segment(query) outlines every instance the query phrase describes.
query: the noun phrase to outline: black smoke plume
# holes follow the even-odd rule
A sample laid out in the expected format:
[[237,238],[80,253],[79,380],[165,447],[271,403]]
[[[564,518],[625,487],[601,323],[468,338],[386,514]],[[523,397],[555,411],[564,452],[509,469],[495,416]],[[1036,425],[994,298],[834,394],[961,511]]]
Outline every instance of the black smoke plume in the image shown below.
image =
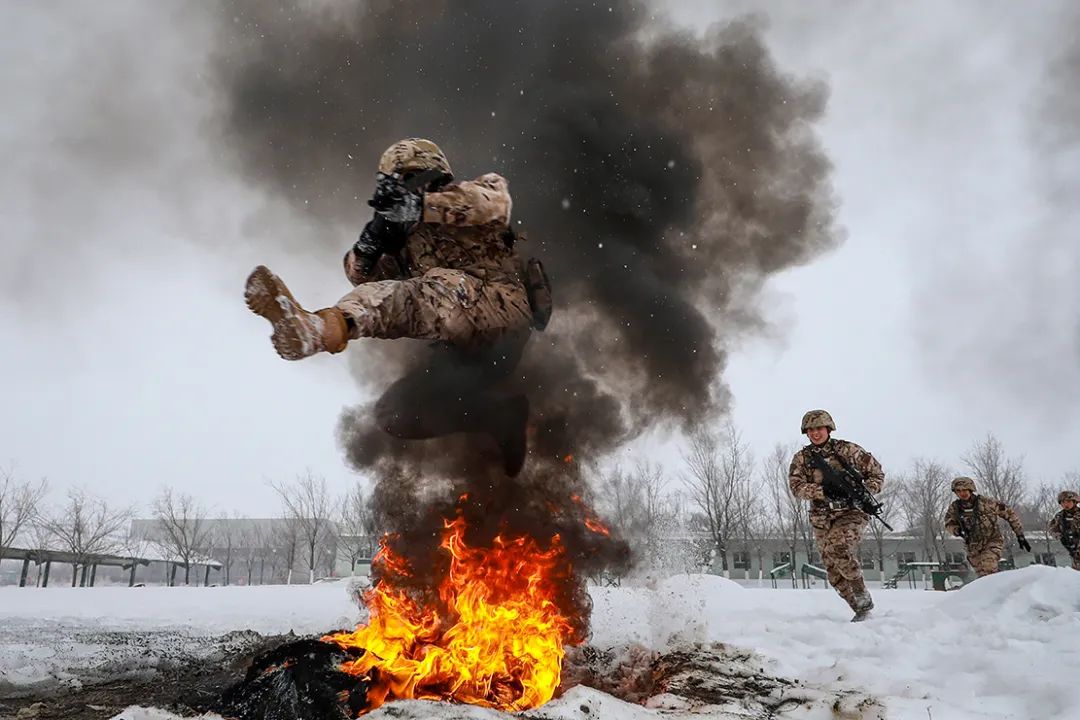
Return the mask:
[[[703,36],[674,29],[642,3],[549,3],[524,0],[331,3],[288,7],[259,0],[228,5],[215,64],[225,99],[224,138],[247,177],[327,224],[328,241],[345,250],[352,240],[340,227],[361,228],[378,154],[398,138],[421,135],[440,143],[460,179],[495,170],[510,179],[516,226],[528,233],[521,254],[542,258],[553,282],[557,310],[546,333],[534,335],[508,390],[524,389],[533,404],[532,451],[524,474],[512,483],[502,476],[490,448],[471,436],[421,442],[396,441],[373,427],[368,407],[345,411],[340,439],[351,464],[376,475],[379,508],[404,539],[398,548],[419,559],[464,491],[470,494],[467,511],[479,537],[507,527],[539,537],[559,531],[579,568],[587,572],[625,552],[625,546],[582,531],[582,506],[572,498],[586,493],[580,464],[599,458],[649,428],[693,429],[726,409],[729,394],[722,380],[728,339],[761,325],[755,294],[768,275],[805,262],[836,242],[829,165],[811,128],[825,107],[825,86],[793,78],[774,67],[756,21],[742,20],[710,28]],[[382,378],[400,374],[417,348],[396,340],[391,350],[380,349],[355,366]]]

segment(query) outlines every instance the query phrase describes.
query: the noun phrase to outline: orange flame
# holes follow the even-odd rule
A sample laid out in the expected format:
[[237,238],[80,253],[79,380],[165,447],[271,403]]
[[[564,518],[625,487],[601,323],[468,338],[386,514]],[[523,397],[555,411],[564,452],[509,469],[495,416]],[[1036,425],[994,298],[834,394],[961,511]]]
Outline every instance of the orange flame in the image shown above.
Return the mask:
[[[393,587],[393,575],[385,575],[365,596],[371,622],[350,633],[327,635],[323,640],[364,650],[359,658],[342,664],[342,669],[369,682],[367,711],[394,699],[446,700],[514,711],[535,708],[551,699],[560,679],[565,643],[573,640],[574,629],[555,602],[560,573],[566,568],[559,536],[553,537],[550,550],[541,550],[532,538],[495,538],[491,548],[470,548],[464,543],[465,521],[462,517],[446,522],[441,547],[450,554],[450,570],[438,587],[442,608],[418,605],[404,590]],[[384,568],[403,569],[404,563],[384,544],[376,559]]]

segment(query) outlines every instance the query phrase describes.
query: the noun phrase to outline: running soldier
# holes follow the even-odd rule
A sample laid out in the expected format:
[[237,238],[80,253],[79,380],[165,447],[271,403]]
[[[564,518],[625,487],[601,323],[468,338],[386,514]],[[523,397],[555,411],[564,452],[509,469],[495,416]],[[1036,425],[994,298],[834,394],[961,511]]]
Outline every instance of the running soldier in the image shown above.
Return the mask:
[[1054,538],[1060,541],[1071,556],[1073,570],[1080,570],[1080,510],[1077,506],[1080,501],[1080,494],[1066,490],[1058,494],[1058,502],[1062,509],[1051,520],[1048,527],[1049,534]]
[[859,544],[870,517],[855,503],[852,492],[845,486],[844,477],[853,478],[871,493],[881,492],[884,482],[884,473],[879,463],[871,454],[855,443],[830,437],[836,427],[830,414],[823,410],[811,410],[802,417],[801,430],[812,442],[795,454],[789,469],[789,484],[793,495],[810,502],[809,517],[816,543],[827,571],[829,583],[854,611],[853,623],[866,619],[873,607],[873,602],[865,584],[859,558]]
[[376,422],[387,432],[399,438],[424,439],[460,432],[486,433],[494,439],[501,450],[506,474],[517,475],[525,459],[528,403],[524,395],[505,398],[493,390],[516,366],[532,328],[543,329],[551,308],[545,275],[534,260],[526,272],[514,247],[517,237],[509,224],[512,204],[506,179],[492,172],[472,181],[455,182],[447,158],[432,141],[414,138],[397,142],[385,151],[379,162],[375,195],[369,203],[376,212],[344,259],[345,276],[355,287],[334,305],[310,313],[296,301],[283,281],[264,266],[257,267],[246,281],[245,300],[250,309],[273,324],[272,345],[282,358],[295,361],[321,352],[338,353],[356,338],[414,338],[434,341],[426,361],[391,386],[375,405]]
[[979,578],[997,572],[1004,547],[1004,539],[998,525],[999,518],[1007,521],[1016,536],[1018,545],[1027,552],[1031,552],[1031,546],[1024,536],[1021,521],[1016,512],[1002,501],[976,494],[975,481],[968,477],[959,477],[953,480],[951,488],[958,498],[950,504],[944,519],[945,530],[955,536],[961,537],[965,543],[968,562]]

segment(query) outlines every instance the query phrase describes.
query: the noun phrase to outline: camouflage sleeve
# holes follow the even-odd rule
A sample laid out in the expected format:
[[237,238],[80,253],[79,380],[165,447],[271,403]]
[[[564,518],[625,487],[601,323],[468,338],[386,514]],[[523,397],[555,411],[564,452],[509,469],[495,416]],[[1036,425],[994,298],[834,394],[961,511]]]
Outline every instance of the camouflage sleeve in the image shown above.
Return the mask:
[[488,173],[473,181],[465,181],[453,184],[441,191],[424,194],[424,208],[423,221],[427,223],[436,223],[460,226],[473,226],[490,224],[509,225],[512,203],[506,179],[495,173]]
[[950,503],[944,518],[944,527],[947,532],[954,536],[959,536],[960,532],[960,528],[957,507],[955,502]]
[[1010,507],[1003,502],[995,500],[995,511],[998,516],[1007,521],[1014,533],[1018,535],[1023,534],[1023,529],[1021,521],[1017,513]]
[[1062,535],[1061,521],[1063,517],[1063,513],[1059,511],[1058,513],[1053,516],[1048,525],[1048,534],[1056,540],[1060,540]]
[[804,500],[824,500],[824,493],[820,484],[814,481],[812,470],[807,467],[803,451],[795,453],[789,469],[789,486],[793,495]]
[[854,443],[850,443],[854,452],[852,460],[853,464],[862,474],[865,480],[863,484],[873,493],[878,493],[882,490],[885,479],[884,473],[880,464],[872,454],[860,446]]
[[351,248],[346,254],[343,261],[345,274],[349,281],[355,286],[368,282],[384,280],[402,279],[397,265],[392,256],[384,254],[376,264],[371,273],[365,274],[361,269],[360,259],[356,253],[355,248]]

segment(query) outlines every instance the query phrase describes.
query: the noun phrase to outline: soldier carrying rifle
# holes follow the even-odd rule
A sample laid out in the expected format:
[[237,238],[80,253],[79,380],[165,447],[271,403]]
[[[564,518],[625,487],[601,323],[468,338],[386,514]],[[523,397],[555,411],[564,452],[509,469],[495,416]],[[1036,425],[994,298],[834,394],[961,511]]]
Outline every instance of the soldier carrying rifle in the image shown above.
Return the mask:
[[1065,490],[1058,494],[1058,502],[1062,509],[1050,521],[1048,529],[1050,535],[1061,542],[1071,557],[1073,570],[1080,570],[1080,508],[1078,504],[1080,500],[1080,494],[1069,490]]
[[871,454],[855,443],[830,437],[836,427],[830,414],[823,410],[811,410],[802,419],[801,430],[812,442],[794,455],[789,472],[789,485],[794,496],[810,501],[809,517],[817,545],[827,570],[829,582],[855,613],[852,622],[865,620],[874,606],[865,584],[859,559],[859,543],[870,518],[880,513],[881,506],[872,495],[881,491],[884,483],[884,473],[879,463]]
[[1004,546],[1004,540],[998,525],[999,518],[1006,520],[1015,534],[1020,547],[1029,552],[1031,548],[1023,533],[1021,521],[1015,510],[999,500],[977,494],[974,480],[968,477],[959,477],[953,480],[951,488],[958,498],[949,506],[944,520],[945,530],[956,536],[961,537],[965,543],[968,562],[979,577],[997,572]]

